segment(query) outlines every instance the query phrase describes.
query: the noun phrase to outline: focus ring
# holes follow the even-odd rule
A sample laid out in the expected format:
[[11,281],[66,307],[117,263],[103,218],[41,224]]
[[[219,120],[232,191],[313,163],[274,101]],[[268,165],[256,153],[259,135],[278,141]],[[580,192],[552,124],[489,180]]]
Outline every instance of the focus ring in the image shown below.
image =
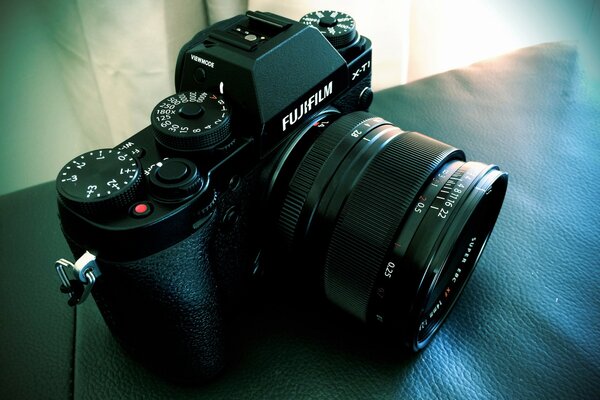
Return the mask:
[[335,224],[326,256],[324,271],[324,286],[327,297],[342,308],[364,321],[366,317],[369,300],[377,275],[383,264],[384,258],[405,215],[418,193],[442,164],[449,160],[464,157],[461,151],[443,143],[415,132],[408,132],[396,136],[374,158],[348,197]]
[[290,182],[287,193],[282,205],[278,223],[279,231],[282,241],[288,250],[292,248],[296,233],[297,226],[308,195],[318,174],[321,170],[324,164],[344,136],[348,135],[357,125],[368,119],[374,117],[370,114],[365,112],[357,112],[352,115],[353,118],[341,118],[334,122],[315,142],[303,159]]

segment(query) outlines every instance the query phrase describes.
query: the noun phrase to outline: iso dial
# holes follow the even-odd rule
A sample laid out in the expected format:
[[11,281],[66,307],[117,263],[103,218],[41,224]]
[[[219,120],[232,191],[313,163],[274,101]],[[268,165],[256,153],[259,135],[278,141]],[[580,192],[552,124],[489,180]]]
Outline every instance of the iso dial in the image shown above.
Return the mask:
[[308,13],[299,20],[303,24],[316,27],[333,46],[338,49],[345,47],[354,41],[358,34],[357,33],[354,19],[349,15],[342,12],[326,10]]
[[127,152],[110,149],[101,149],[82,154],[69,162],[61,170],[57,178],[57,190],[60,197],[66,204],[86,215],[100,214],[109,212],[129,206],[135,199],[141,179],[141,171],[138,160]]

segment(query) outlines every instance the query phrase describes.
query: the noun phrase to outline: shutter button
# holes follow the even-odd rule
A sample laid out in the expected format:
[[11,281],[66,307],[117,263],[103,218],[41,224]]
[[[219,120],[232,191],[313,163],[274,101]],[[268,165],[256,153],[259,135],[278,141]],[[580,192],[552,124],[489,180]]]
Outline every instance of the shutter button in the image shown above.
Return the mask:
[[168,184],[173,184],[181,182],[186,178],[189,173],[189,169],[185,162],[175,159],[171,160],[166,160],[161,167],[158,168],[156,174],[157,178],[162,182]]
[[155,169],[150,176],[150,182],[153,193],[158,199],[171,202],[177,202],[185,200],[199,191],[203,185],[203,180],[194,164],[188,160],[180,158],[171,158],[163,161],[161,166]]

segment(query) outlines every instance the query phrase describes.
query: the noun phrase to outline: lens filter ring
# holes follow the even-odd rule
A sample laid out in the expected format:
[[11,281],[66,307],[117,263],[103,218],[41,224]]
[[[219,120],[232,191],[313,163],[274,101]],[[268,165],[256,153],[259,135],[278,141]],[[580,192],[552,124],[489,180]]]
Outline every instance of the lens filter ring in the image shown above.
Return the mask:
[[[506,192],[508,175],[493,166],[470,162],[472,166],[478,164],[486,166],[474,180],[471,189],[466,195],[463,202],[455,210],[456,215],[448,221],[432,251],[421,265],[427,267],[420,270],[422,278],[408,316],[408,320],[405,326],[408,330],[409,346],[416,350],[423,349],[451,311],[467,283],[486,245],[494,226]],[[410,252],[407,256],[407,263],[412,263]],[[428,230],[426,225],[419,229]]]

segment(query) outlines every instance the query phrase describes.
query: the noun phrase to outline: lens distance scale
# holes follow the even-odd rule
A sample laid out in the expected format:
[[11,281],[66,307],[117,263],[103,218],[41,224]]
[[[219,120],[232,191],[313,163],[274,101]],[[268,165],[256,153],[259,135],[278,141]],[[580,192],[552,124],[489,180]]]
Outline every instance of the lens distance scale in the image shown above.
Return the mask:
[[225,145],[231,134],[230,123],[230,111],[228,105],[221,96],[207,92],[188,91],[173,95],[161,101],[153,110],[151,116],[151,122],[154,129],[156,140],[165,147],[180,151],[188,151],[209,150]]
[[338,11],[325,10],[308,13],[299,20],[303,24],[316,27],[331,44],[336,48],[342,48],[352,43],[357,36],[356,26],[353,18],[349,15]]
[[86,214],[102,213],[128,205],[134,197],[141,179],[141,170],[138,160],[127,152],[110,149],[101,149],[82,154],[65,165],[61,170],[57,178],[57,187],[58,193],[65,202],[74,208]]

